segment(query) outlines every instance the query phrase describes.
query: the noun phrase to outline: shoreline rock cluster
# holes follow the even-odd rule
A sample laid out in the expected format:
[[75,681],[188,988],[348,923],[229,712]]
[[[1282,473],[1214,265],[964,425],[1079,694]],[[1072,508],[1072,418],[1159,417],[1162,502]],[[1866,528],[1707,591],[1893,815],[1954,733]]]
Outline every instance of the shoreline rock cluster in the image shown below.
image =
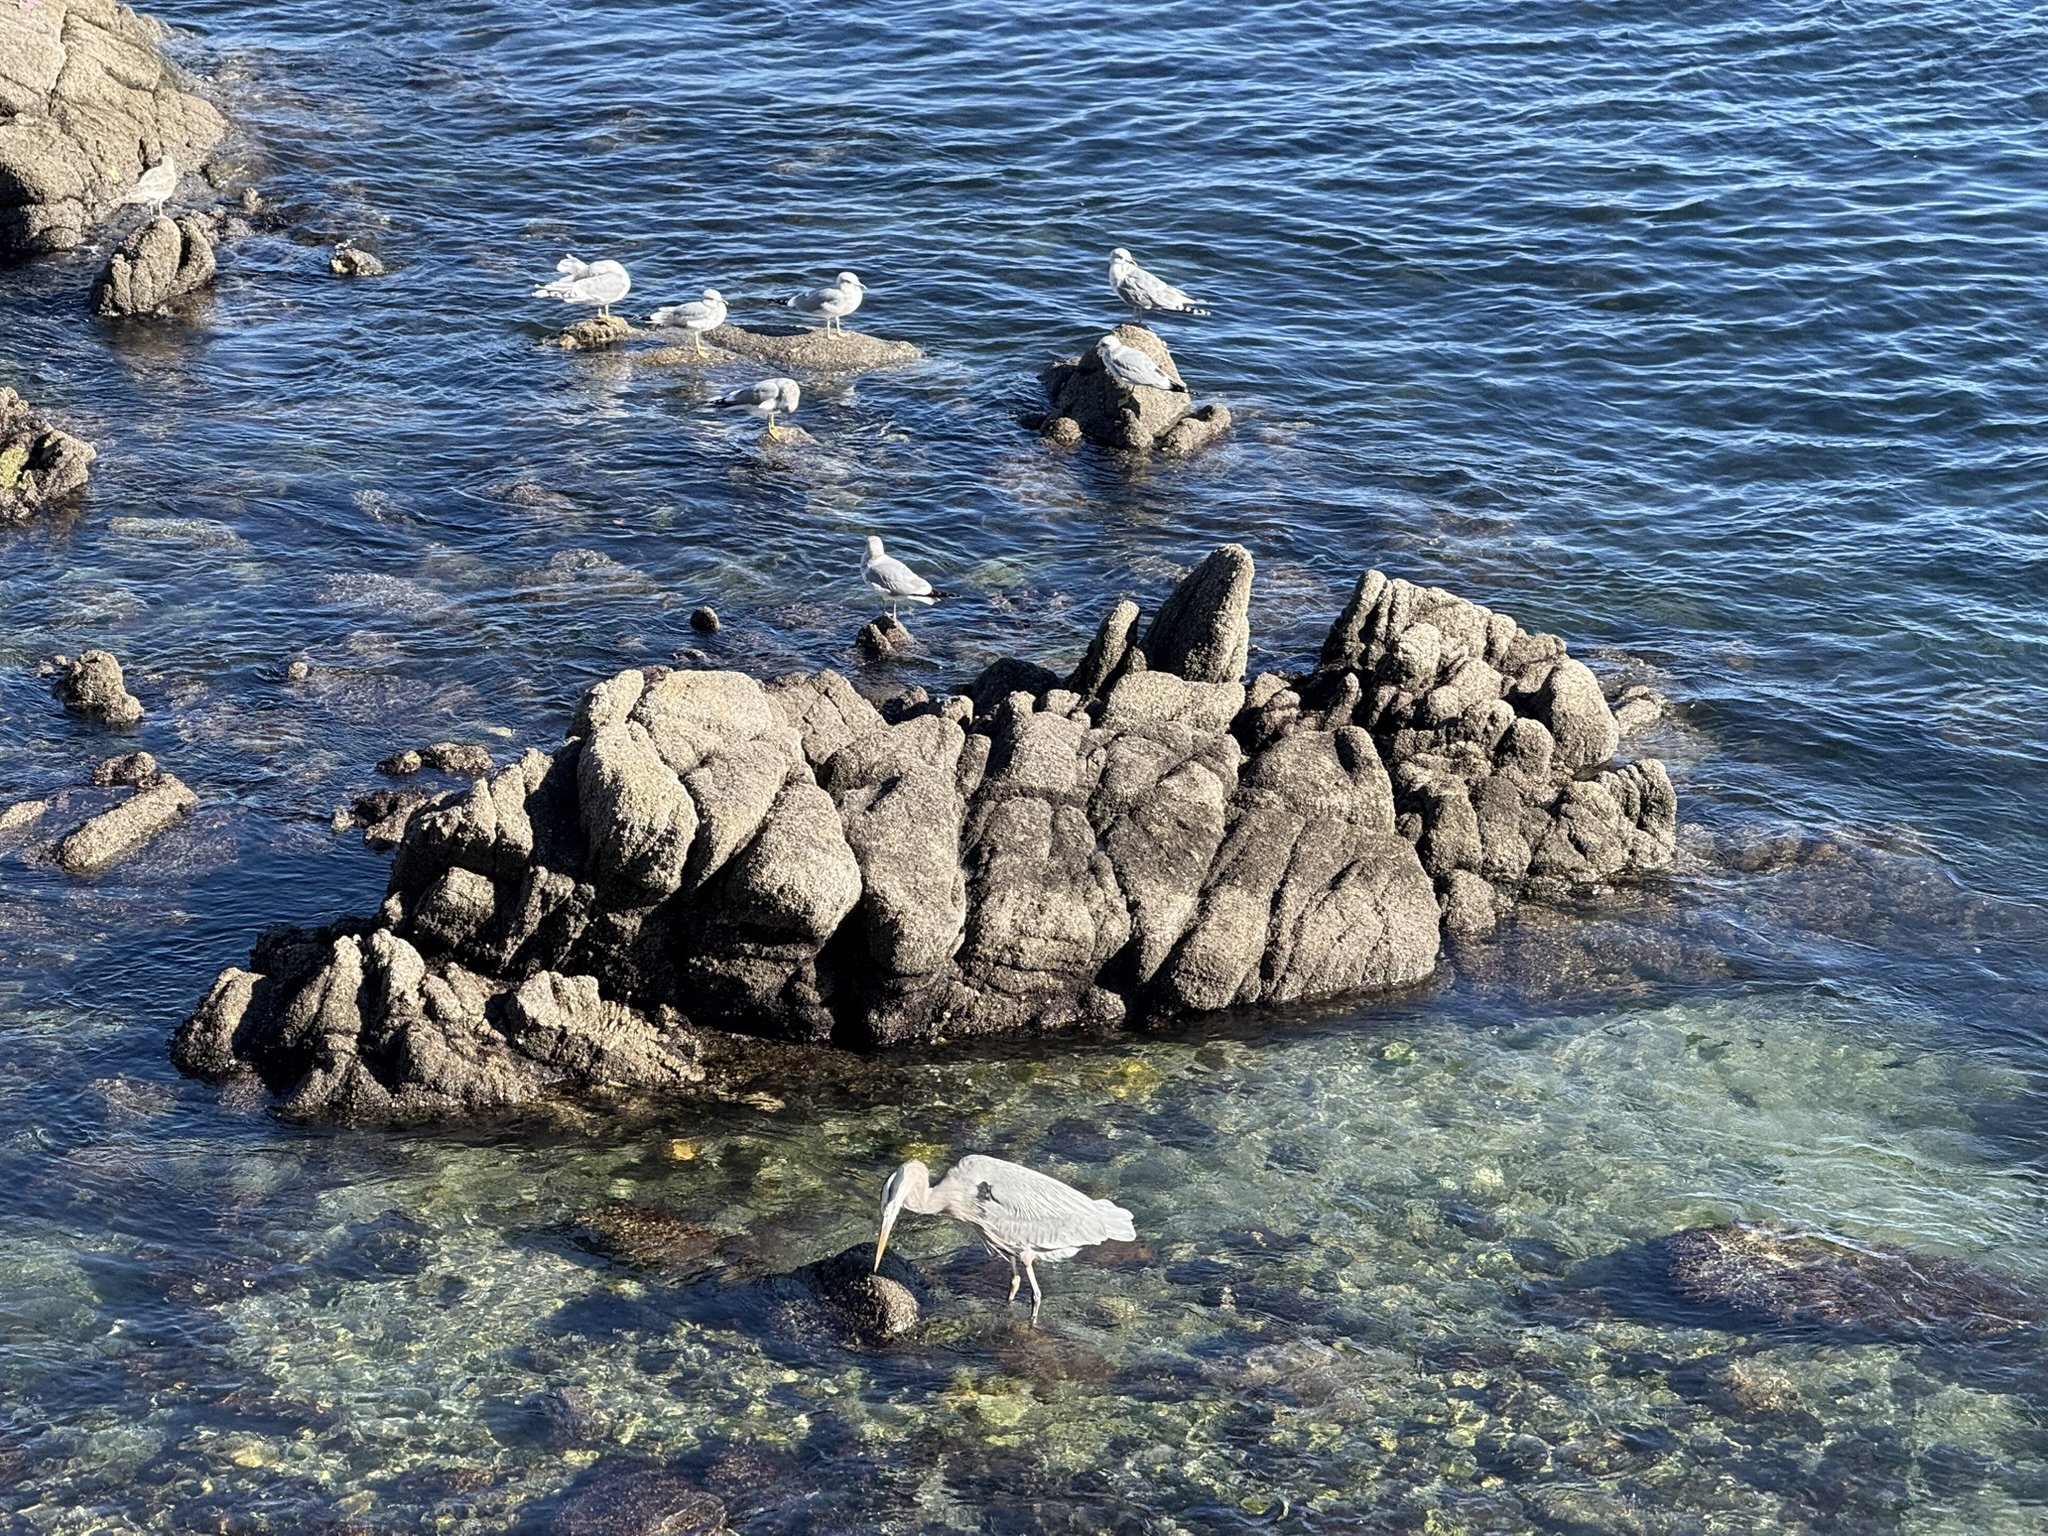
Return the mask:
[[1252,558],[1229,544],[1188,574],[1141,631],[1137,604],[1119,603],[1069,676],[1017,659],[996,662],[963,694],[880,712],[832,671],[761,682],[737,672],[628,669],[590,689],[565,741],[407,813],[381,910],[319,929],[266,932],[245,968],[229,968],[173,1038],[174,1060],[202,1078],[256,1074],[295,1116],[341,1120],[446,1119],[577,1094],[680,1088],[702,1079],[707,1029],[858,1048],[1117,1025],[1132,1017],[1390,991],[1432,975],[1443,930],[1483,928],[1522,896],[1657,870],[1671,860],[1677,805],[1661,763],[1607,764],[1619,734],[1596,681],[1557,641],[1449,594],[1368,572],[1307,676],[1245,679]]
[[98,453],[92,445],[63,431],[35,410],[12,389],[0,388],[0,528],[22,523],[37,512],[84,488]]
[[7,27],[0,35],[0,260],[75,249],[116,209],[147,167],[169,154],[182,166],[197,166],[226,133],[226,121],[209,102],[181,88],[177,72],[159,52],[168,28],[112,0],[43,0],[8,11]]

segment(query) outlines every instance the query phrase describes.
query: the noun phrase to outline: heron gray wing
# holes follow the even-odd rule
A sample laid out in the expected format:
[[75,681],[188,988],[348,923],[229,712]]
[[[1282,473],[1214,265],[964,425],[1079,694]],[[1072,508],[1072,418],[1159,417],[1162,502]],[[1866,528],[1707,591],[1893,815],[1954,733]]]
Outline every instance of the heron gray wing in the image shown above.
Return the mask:
[[987,1237],[1006,1250],[1030,1249],[1043,1256],[1066,1256],[1080,1248],[1113,1239],[1130,1240],[1134,1235],[1129,1213],[1105,1201],[1099,1201],[1047,1175],[1009,1161],[977,1154],[961,1159],[940,1184],[945,1194],[964,1196],[973,1213],[952,1212],[980,1228]]

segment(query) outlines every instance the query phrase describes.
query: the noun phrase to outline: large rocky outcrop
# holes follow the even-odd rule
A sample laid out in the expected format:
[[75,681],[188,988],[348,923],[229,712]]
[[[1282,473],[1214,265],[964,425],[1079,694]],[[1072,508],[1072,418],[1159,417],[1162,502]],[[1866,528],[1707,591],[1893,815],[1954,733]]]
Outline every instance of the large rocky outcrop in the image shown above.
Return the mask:
[[192,212],[175,220],[160,216],[140,228],[109,258],[96,283],[93,295],[93,312],[104,318],[162,313],[212,284],[217,269],[213,242],[219,228],[211,215]]
[[183,90],[158,51],[165,29],[114,0],[39,0],[36,4],[0,5],[0,259],[75,248],[84,244],[93,228],[112,213],[148,166],[170,154],[181,167],[196,167],[222,136],[227,125],[210,103]]
[[247,969],[227,970],[173,1042],[179,1065],[208,1077],[255,1071],[299,1114],[345,1117],[456,1113],[523,1103],[555,1093],[678,1086],[698,1077],[704,1028],[858,1047],[1116,1023],[1132,1009],[1168,1012],[1315,999],[1412,985],[1435,968],[1441,925],[1504,909],[1529,882],[1598,882],[1668,861],[1676,808],[1661,765],[1606,766],[1615,731],[1598,689],[1558,643],[1450,596],[1368,574],[1311,675],[1244,682],[1252,560],[1226,545],[1184,578],[1146,627],[1135,603],[1118,604],[1069,678],[1016,659],[995,664],[963,695],[880,713],[832,671],[762,683],[735,672],[630,669],[590,689],[564,742],[412,812],[375,917],[265,936]]
[[1181,388],[1174,390],[1127,385],[1110,374],[1094,350],[1052,364],[1040,375],[1053,409],[1041,428],[1050,441],[1069,446],[1085,438],[1114,448],[1185,458],[1219,438],[1231,426],[1230,412],[1219,401],[1194,409],[1180,373],[1162,338],[1144,326],[1125,322],[1113,331],[1117,339],[1147,355]]
[[36,511],[84,488],[97,455],[92,445],[66,433],[37,413],[14,390],[0,387],[0,527],[25,521]]

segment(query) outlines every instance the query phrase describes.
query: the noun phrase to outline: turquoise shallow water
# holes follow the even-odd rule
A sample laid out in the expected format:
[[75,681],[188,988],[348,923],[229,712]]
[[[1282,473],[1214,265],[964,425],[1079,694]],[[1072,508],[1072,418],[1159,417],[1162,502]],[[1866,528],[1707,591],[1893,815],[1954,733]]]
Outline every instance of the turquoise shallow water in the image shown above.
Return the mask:
[[[34,659],[107,643],[150,710],[136,737],[203,797],[192,829],[90,887],[0,852],[0,1518],[21,1531],[539,1528],[561,1491],[637,1455],[718,1483],[748,1530],[2030,1531],[2048,1508],[2048,1385],[2025,1354],[1715,1330],[1669,1314],[1559,1302],[1556,1266],[1735,1215],[1931,1249],[2048,1286],[2042,1197],[2048,611],[2042,31],[2028,7],[1463,5],[1050,7],[321,6],[163,5],[248,132],[248,165],[293,223],[238,248],[207,311],[189,324],[102,329],[82,316],[93,257],[0,273],[0,379],[74,420],[103,454],[85,507],[7,538],[0,580],[0,799],[72,784],[109,746],[48,701]],[[1240,538],[1259,560],[1254,667],[1298,665],[1365,566],[1453,586],[1675,701],[1642,746],[1673,764],[1686,824],[1679,875],[1575,914],[1527,913],[1400,1006],[1238,1020],[1199,1035],[913,1066],[857,1064],[782,1101],[489,1136],[308,1135],[169,1072],[162,1035],[261,926],[373,905],[385,866],[325,823],[392,747],[440,737],[551,745],[589,679],[693,645],[750,670],[853,664],[859,536],[874,531],[956,594],[882,683],[956,680],[1001,651],[1072,655],[1115,595],[1152,600],[1213,542]],[[931,1227],[908,1237],[943,1286],[922,1345],[871,1355],[775,1336],[721,1287],[859,1241],[890,1162],[980,1148],[1028,1158],[1130,1205],[1153,1258],[1056,1272],[1047,1330],[1020,1332],[993,1278]],[[715,282],[754,323],[785,293],[851,265],[873,289],[861,325],[923,346],[921,366],[813,388],[802,417],[819,446],[771,464],[703,406],[707,383],[537,346],[562,313],[525,296],[569,248],[629,262],[635,312]],[[1042,449],[1017,425],[1039,368],[1115,317],[1101,265],[1117,242],[1217,306],[1167,334],[1185,373],[1238,412],[1238,431],[1200,462],[1146,470]],[[574,1213],[615,1198],[665,1205],[728,1239],[704,1276],[678,1283],[605,1265],[571,1236]],[[532,1394],[575,1387],[601,1405],[603,1432],[560,1444],[530,1432]],[[333,282],[313,241],[350,234],[382,250],[390,278]],[[707,644],[685,622],[708,600],[727,627]]]

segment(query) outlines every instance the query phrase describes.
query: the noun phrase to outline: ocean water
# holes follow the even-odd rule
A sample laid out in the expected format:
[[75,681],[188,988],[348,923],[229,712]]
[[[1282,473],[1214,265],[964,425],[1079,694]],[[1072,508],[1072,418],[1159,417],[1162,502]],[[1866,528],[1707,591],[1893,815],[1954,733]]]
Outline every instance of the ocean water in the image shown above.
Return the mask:
[[[1932,1251],[2047,1289],[2048,684],[2046,33],[2026,6],[1485,4],[1048,6],[316,5],[161,4],[244,135],[232,157],[277,209],[191,319],[104,327],[84,314],[98,252],[0,273],[0,376],[100,445],[91,496],[0,549],[0,801],[73,786],[109,751],[146,747],[201,795],[193,824],[95,884],[0,851],[0,1528],[10,1532],[547,1530],[563,1499],[637,1464],[675,1465],[757,1531],[2026,1532],[2048,1519],[2048,1379],[2035,1337],[2005,1346],[1719,1326],[1572,1279],[1679,1228],[1741,1217]],[[1436,986],[1395,1004],[1235,1017],[1183,1033],[939,1059],[839,1062],[765,1099],[466,1134],[311,1133],[170,1071],[162,1039],[263,925],[370,909],[386,865],[326,822],[392,749],[442,737],[551,747],[591,679],[692,648],[758,673],[832,664],[874,688],[956,682],[1003,652],[1066,660],[1120,594],[1148,602],[1223,539],[1255,554],[1254,669],[1300,666],[1364,568],[1450,585],[1673,702],[1636,748],[1672,765],[1685,825],[1674,875],[1450,949]],[[887,1167],[979,1149],[1024,1158],[1132,1208],[1145,1254],[1053,1270],[1036,1332],[955,1229],[901,1229],[937,1291],[920,1341],[869,1352],[778,1329],[745,1304],[744,1282],[866,1240]],[[805,384],[810,447],[771,454],[704,404],[730,377],[542,346],[567,315],[526,295],[567,249],[630,265],[629,314],[718,285],[742,323],[777,323],[781,297],[850,266],[872,289],[855,326],[923,347],[915,367]],[[1212,302],[1213,318],[1160,325],[1197,394],[1231,404],[1234,434],[1185,466],[1045,449],[1021,425],[1040,369],[1119,317],[1102,271],[1113,244]],[[899,663],[859,668],[857,552],[871,531],[952,593]],[[592,1253],[577,1214],[619,1199],[666,1207],[721,1239],[688,1275],[650,1275]],[[97,643],[120,654],[149,715],[118,742],[52,703],[36,660]],[[332,280],[321,244],[348,235],[381,252],[389,277]]]

